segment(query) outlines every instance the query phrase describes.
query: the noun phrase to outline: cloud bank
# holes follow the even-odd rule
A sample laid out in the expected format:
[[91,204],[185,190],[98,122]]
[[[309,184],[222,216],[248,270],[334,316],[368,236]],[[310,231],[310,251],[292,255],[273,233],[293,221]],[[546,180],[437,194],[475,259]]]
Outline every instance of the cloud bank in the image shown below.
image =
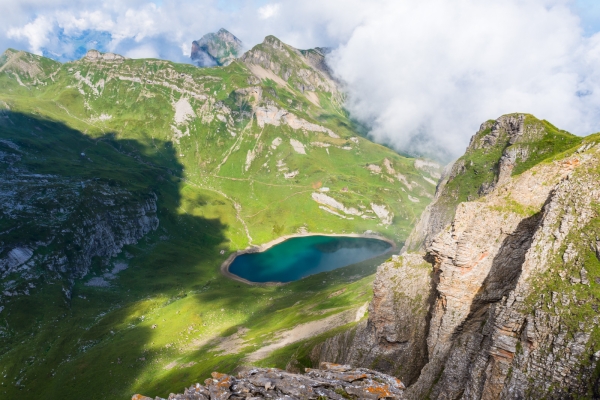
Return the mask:
[[335,52],[332,64],[337,74],[346,82],[350,97],[348,107],[357,118],[370,122],[374,139],[392,144],[397,149],[449,159],[463,152],[468,138],[483,121],[511,112],[527,112],[548,120],[560,127],[582,135],[600,130],[600,89],[597,68],[600,36],[584,37],[579,20],[563,2],[507,0],[471,1],[450,2],[442,0],[423,0],[418,2],[381,1],[353,32],[347,42]]
[[101,3],[84,0],[75,6],[66,0],[30,1],[7,0],[8,13],[0,14],[0,45],[21,48],[64,61],[80,57],[90,48],[117,52],[133,58],[154,57],[188,63],[190,42],[224,26],[251,47],[271,33],[297,48],[328,46],[336,48],[328,61],[348,92],[347,106],[353,116],[368,125],[375,140],[389,144],[400,151],[448,160],[462,154],[470,137],[482,122],[510,112],[529,112],[575,134],[588,134],[600,130],[600,73],[596,67],[600,61],[599,7],[587,0],[382,0],[228,1],[131,1],[126,4],[112,0]]

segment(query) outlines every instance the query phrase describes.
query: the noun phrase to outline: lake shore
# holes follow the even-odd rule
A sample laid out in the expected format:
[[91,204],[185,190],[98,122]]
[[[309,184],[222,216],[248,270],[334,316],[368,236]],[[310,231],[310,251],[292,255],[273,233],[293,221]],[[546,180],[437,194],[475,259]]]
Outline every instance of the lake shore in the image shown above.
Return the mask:
[[338,234],[316,233],[299,233],[297,234],[285,235],[261,245],[258,246],[254,245],[242,250],[234,251],[221,265],[220,270],[221,274],[230,279],[250,285],[269,286],[276,286],[283,285],[287,283],[281,282],[252,282],[246,279],[240,277],[230,272],[229,267],[236,257],[243,254],[256,253],[263,252],[276,245],[281,243],[286,240],[294,238],[314,236],[341,237],[367,238],[380,240],[389,243],[391,246],[384,254],[392,252],[397,248],[396,243],[390,239],[376,234]]

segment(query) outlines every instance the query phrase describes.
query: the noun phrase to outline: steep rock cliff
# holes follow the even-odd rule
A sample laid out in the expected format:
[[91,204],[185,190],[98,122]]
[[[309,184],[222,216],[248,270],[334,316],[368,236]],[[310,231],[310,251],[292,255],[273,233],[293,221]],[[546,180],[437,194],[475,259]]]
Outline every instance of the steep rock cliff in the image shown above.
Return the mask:
[[389,261],[379,266],[373,286],[373,299],[369,306],[369,319],[356,327],[317,346],[312,350],[311,359],[316,360],[329,360],[333,362],[364,366],[395,375],[408,385],[417,379],[420,370],[428,361],[426,337],[423,333],[428,330],[430,304],[434,301],[432,289],[428,292],[423,288],[431,288],[433,276],[430,265],[418,254],[406,254],[400,257],[395,256]]
[[[452,194],[447,185],[454,178],[465,184],[465,160],[469,154],[494,145],[505,133],[508,146],[499,154],[495,175],[477,201],[460,202],[452,212],[451,223],[441,226],[439,218],[422,223],[418,247],[426,249],[420,253],[404,253],[399,259],[379,267],[368,322],[350,334],[331,338],[314,351],[315,358],[357,363],[372,362],[371,367],[403,377],[410,385],[404,395],[408,398],[469,399],[524,398],[562,398],[598,396],[597,362],[600,357],[597,326],[600,297],[600,264],[598,253],[600,191],[595,183],[600,177],[600,150],[596,136],[586,138],[583,145],[557,155],[571,139],[565,135],[545,159],[522,149],[535,148],[535,140],[519,141],[527,134],[539,134],[540,130],[523,128],[522,118],[511,116],[483,126],[471,141],[467,155],[455,163],[447,182],[442,184],[432,210]],[[405,301],[401,294],[416,293],[431,300],[420,309]],[[410,334],[386,364],[381,362],[389,348],[407,330]],[[431,279],[408,279],[425,257],[432,265],[422,270]],[[550,132],[537,139],[543,143]],[[363,354],[380,355],[370,359]],[[383,298],[388,306],[381,307]]]
[[[592,395],[597,344],[592,338],[597,335],[597,296],[589,278],[597,262],[584,262],[585,253],[590,252],[596,240],[595,223],[598,218],[596,211],[600,193],[593,184],[598,180],[598,148],[594,145],[591,150],[548,164],[543,164],[502,185],[482,202],[460,204],[450,230],[439,234],[427,251],[440,275],[428,338],[430,362],[423,370],[418,382],[409,390],[412,396],[419,397],[429,393],[432,398],[560,398]],[[485,224],[481,224],[481,215],[485,215]]]

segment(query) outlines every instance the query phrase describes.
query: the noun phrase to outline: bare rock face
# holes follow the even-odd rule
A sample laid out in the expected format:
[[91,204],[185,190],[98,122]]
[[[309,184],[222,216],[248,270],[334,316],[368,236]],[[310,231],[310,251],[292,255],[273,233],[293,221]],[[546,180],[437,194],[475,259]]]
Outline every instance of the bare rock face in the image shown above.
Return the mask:
[[[457,205],[464,201],[472,201],[493,192],[495,188],[507,182],[517,166],[530,160],[533,153],[538,152],[542,154],[548,151],[534,144],[551,136],[550,130],[543,122],[524,114],[510,114],[483,123],[471,139],[464,156],[446,167],[439,182],[434,200],[427,208],[408,239],[403,249],[405,251],[423,251],[428,247],[439,232],[452,222]],[[482,183],[478,187],[465,188],[465,180],[470,181],[478,180]],[[481,165],[474,164],[473,159],[486,159],[490,159]]]
[[[489,197],[481,204],[465,203],[458,209],[451,230],[440,234],[429,249],[429,254],[434,257],[434,269],[440,271],[437,300],[432,310],[432,319],[428,339],[430,362],[423,370],[417,383],[409,389],[407,395],[417,397],[429,392],[433,398],[527,398],[584,396],[590,393],[595,365],[594,344],[589,342],[599,317],[579,320],[575,326],[566,327],[570,305],[582,302],[568,293],[556,294],[535,290],[535,286],[544,287],[545,274],[580,268],[574,257],[563,265],[556,265],[554,260],[564,258],[564,249],[570,247],[569,236],[588,227],[595,215],[592,209],[600,200],[600,192],[593,184],[598,178],[597,173],[591,173],[599,163],[596,151],[581,158],[575,157],[558,164],[542,166],[537,172],[560,181],[556,184],[546,186],[547,198],[541,211],[526,217],[506,210],[496,211],[501,197],[511,190],[509,196],[518,199],[519,180],[535,182],[526,175]],[[481,224],[478,211],[471,207],[485,207],[485,224]],[[579,247],[586,246],[586,239],[578,235]],[[561,302],[562,310],[554,306],[566,296],[570,300]],[[576,169],[583,161],[586,165]]]
[[[125,245],[133,244],[158,227],[157,198],[153,192],[133,193],[114,182],[97,179],[78,180],[54,174],[36,174],[28,170],[21,161],[28,152],[6,139],[0,145],[0,166],[9,168],[8,173],[0,173],[0,212],[7,221],[14,224],[12,229],[0,234],[0,284],[3,289],[0,296],[12,297],[27,294],[32,283],[41,277],[62,281],[65,285],[65,294],[70,298],[70,287],[76,279],[84,277],[89,271],[94,257],[100,257],[106,260],[119,254]],[[16,281],[20,281],[19,286],[14,286]]]
[[[394,377],[364,368],[352,368],[348,366],[328,363],[321,363],[321,369],[306,369],[306,374],[294,374],[272,368],[255,368],[241,373],[236,377],[230,375],[213,372],[212,377],[206,380],[202,386],[198,383],[185,390],[183,394],[170,394],[167,400],[250,399],[266,398],[281,399],[330,399],[341,400],[349,398],[360,399],[401,399],[405,387],[401,381]],[[136,393],[131,400],[151,400],[151,398]],[[155,400],[165,400],[157,396]]]
[[426,335],[430,305],[433,300],[433,277],[430,265],[419,254],[405,254],[400,257],[394,256],[392,261],[386,262],[378,267],[376,280],[373,285],[373,299],[369,307],[369,321],[360,325],[354,330],[330,339],[313,349],[311,358],[315,360],[327,360],[354,365],[367,366],[398,377],[405,383],[410,384],[416,380],[421,369],[427,362],[427,348]]
[[[422,249],[417,253],[407,253],[379,267],[374,285],[374,297],[369,310],[369,320],[354,330],[330,339],[313,350],[315,358],[368,366],[402,378],[409,385],[403,396],[407,398],[455,399],[592,398],[600,397],[600,382],[596,370],[600,356],[599,341],[600,300],[593,285],[600,285],[600,187],[600,146],[592,139],[555,161],[541,163],[513,177],[511,169],[527,156],[522,140],[532,143],[541,132],[535,124],[524,125],[522,117],[512,115],[486,123],[471,142],[470,150],[491,149],[501,141],[506,148],[500,153],[496,178],[487,193],[475,201],[461,202],[449,213],[446,200],[453,193],[443,186],[469,168],[462,159],[455,163],[446,181],[442,180],[436,199],[413,233],[413,248]],[[432,264],[428,267],[419,265],[424,258]],[[450,223],[442,224],[451,215]]]

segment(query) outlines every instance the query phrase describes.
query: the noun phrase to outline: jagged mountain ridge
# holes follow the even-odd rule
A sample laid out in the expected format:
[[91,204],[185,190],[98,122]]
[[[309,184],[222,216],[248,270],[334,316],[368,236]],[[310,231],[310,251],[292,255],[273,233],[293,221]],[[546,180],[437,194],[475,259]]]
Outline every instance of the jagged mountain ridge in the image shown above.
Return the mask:
[[274,36],[267,36],[262,44],[256,46],[241,57],[242,61],[246,63],[255,75],[264,79],[271,79],[281,86],[290,85],[301,92],[306,93],[309,100],[318,106],[320,101],[314,92],[321,91],[331,94],[333,100],[340,106],[341,94],[335,82],[331,76],[330,71],[325,63],[325,55],[327,51],[322,48],[318,48],[307,50],[299,50],[282,42]]

